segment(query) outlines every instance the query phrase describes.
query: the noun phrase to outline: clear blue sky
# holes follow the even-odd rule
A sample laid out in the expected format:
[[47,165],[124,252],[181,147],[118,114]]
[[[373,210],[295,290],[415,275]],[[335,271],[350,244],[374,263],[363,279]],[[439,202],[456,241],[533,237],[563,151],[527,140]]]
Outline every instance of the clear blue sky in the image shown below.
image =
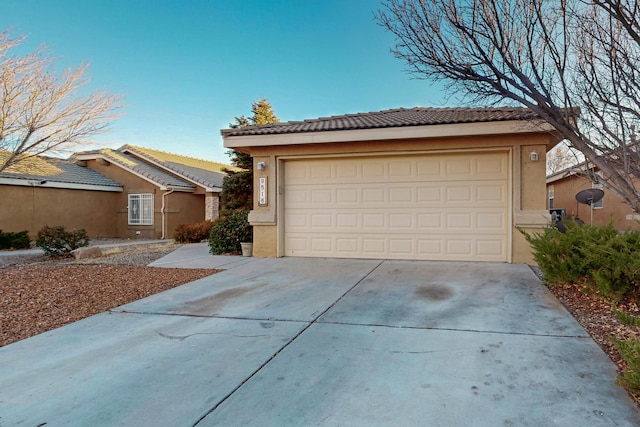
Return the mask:
[[412,79],[404,70],[405,64],[390,53],[395,39],[373,20],[373,12],[381,6],[376,0],[0,0],[0,30],[11,28],[11,36],[28,35],[28,49],[45,44],[61,69],[90,63],[91,90],[105,90],[124,96],[125,115],[115,122],[110,132],[97,138],[97,147],[116,148],[124,144],[133,144],[221,162],[229,162],[219,133],[238,115],[250,115],[250,103],[263,97],[269,100],[281,122],[402,107],[446,105],[445,93],[428,81]]

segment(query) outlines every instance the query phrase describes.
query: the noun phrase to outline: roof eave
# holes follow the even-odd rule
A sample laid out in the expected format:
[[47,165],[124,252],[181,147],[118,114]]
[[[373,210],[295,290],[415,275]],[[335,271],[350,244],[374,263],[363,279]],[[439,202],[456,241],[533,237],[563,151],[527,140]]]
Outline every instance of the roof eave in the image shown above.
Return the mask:
[[[207,185],[200,182],[186,175],[183,171],[177,170],[167,165],[163,162],[154,158],[155,157],[150,156],[145,153],[127,146],[123,151],[124,152],[142,158],[146,161],[163,170],[168,173],[179,175],[181,179],[183,179],[197,186],[202,188],[206,191],[211,191]],[[218,173],[217,171],[212,173]]]
[[0,185],[9,185],[33,187],[44,188],[50,188],[94,191],[113,192],[123,192],[123,186],[113,186],[94,184],[88,184],[68,182],[51,181],[47,180],[25,179],[0,177]]
[[551,132],[555,129],[543,120],[511,120],[507,121],[499,121],[413,126],[389,127],[380,128],[291,133],[253,135],[223,136],[223,145],[227,148],[237,148],[241,149],[245,147],[284,145],[296,145],[343,142],[370,141],[376,141],[402,139],[433,138],[468,136]]
[[196,190],[193,188],[187,188],[167,185],[163,184],[144,175],[139,173],[131,168],[118,162],[107,156],[100,154],[81,154],[77,156],[77,160],[95,160],[99,158],[108,162],[113,165],[117,166],[142,179],[156,186],[163,191],[172,191],[193,192]]

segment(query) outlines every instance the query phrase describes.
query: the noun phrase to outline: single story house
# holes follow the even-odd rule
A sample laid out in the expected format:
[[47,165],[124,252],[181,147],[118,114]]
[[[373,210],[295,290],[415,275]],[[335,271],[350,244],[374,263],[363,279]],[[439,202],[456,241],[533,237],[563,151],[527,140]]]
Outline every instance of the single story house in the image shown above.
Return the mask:
[[41,157],[35,157],[14,166],[0,173],[0,193],[3,199],[10,201],[0,208],[0,228],[9,231],[28,230],[34,236],[43,225],[63,225],[67,228],[85,228],[90,238],[103,237],[136,238],[172,238],[176,225],[216,219],[218,215],[219,200],[225,168],[235,169],[227,165],[131,145],[125,145],[117,149],[103,149],[76,153],[66,160]]
[[34,238],[39,230],[45,225],[54,226],[62,225],[69,229],[85,229],[92,238],[98,236],[115,236],[116,218],[113,214],[117,208],[117,196],[123,192],[123,185],[90,169],[81,167],[66,159],[39,156],[25,159],[0,173],[0,230],[14,232],[25,230]]
[[[631,207],[615,194],[584,172],[584,164],[580,164],[547,176],[547,209],[561,211],[567,218],[579,218],[587,224],[600,225],[608,225],[611,221],[617,230],[640,230],[640,214],[633,211]],[[576,194],[583,190],[593,188],[603,189],[604,197],[600,200],[589,205],[579,203],[576,199]]]
[[535,230],[547,226],[551,219],[546,207],[545,164],[546,153],[559,142],[551,127],[527,108],[403,108],[374,112],[222,130],[225,147],[249,153],[254,159],[254,207],[249,217],[254,229],[254,255],[262,257],[284,256],[518,262],[532,262],[530,247],[518,229]]

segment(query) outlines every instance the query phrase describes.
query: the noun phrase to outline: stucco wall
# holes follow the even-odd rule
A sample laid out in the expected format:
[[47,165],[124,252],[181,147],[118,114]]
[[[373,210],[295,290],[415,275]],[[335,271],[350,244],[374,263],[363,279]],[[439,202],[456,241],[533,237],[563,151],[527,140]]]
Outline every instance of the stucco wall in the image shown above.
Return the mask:
[[103,237],[117,237],[116,217],[113,215],[120,193],[82,190],[59,189],[55,188],[0,185],[0,217],[0,229],[7,231],[17,231],[28,230],[32,238],[36,237],[37,231],[45,225],[52,226],[57,226],[61,225],[68,229],[85,229],[90,238]]
[[[524,227],[529,230],[541,229],[548,223],[549,217],[546,212],[545,171],[545,152],[554,142],[549,133],[534,134],[428,139],[374,141],[314,144],[287,146],[251,147],[250,152],[254,159],[254,208],[249,218],[254,227],[254,256],[271,257],[278,256],[279,218],[278,170],[279,160],[294,157],[339,156],[358,154],[405,154],[449,151],[456,152],[473,149],[510,150],[512,154],[512,191],[513,213],[512,247],[511,254],[512,262],[521,262],[532,263],[532,259],[529,245],[520,234],[516,227]],[[268,206],[258,206],[259,196],[259,181],[262,176],[267,178]],[[268,165],[263,171],[256,170],[255,165],[262,160]],[[538,155],[538,161],[532,161],[530,154],[535,151]]]
[[[578,217],[589,225],[591,218],[591,210],[590,206],[584,204],[580,204],[576,201],[575,196],[578,192],[585,189],[592,188],[592,183],[589,177],[574,175],[551,183],[554,189],[554,208],[560,209],[565,208],[567,217]],[[593,225],[606,225],[613,220],[614,227],[620,230],[635,229],[640,229],[640,222],[636,219],[627,219],[628,214],[631,218],[638,217],[630,207],[608,189],[604,188],[603,208],[593,208]]]
[[174,192],[166,197],[166,203],[165,207],[166,217],[166,231],[165,238],[172,239],[176,228],[179,224],[188,224],[200,222],[205,220],[205,194],[178,193]]
[[[123,185],[124,191],[116,198],[116,206],[113,213],[117,220],[117,236],[124,238],[159,238],[163,237],[162,195],[168,192],[162,190],[152,183],[129,172],[115,165],[106,165],[94,160],[88,160],[86,166]],[[172,238],[176,226],[183,223],[190,223],[203,221],[205,216],[205,196],[203,192],[196,194],[181,192],[173,192],[165,197],[165,228],[164,238]],[[128,225],[128,194],[141,194],[150,193],[154,194],[154,225]]]

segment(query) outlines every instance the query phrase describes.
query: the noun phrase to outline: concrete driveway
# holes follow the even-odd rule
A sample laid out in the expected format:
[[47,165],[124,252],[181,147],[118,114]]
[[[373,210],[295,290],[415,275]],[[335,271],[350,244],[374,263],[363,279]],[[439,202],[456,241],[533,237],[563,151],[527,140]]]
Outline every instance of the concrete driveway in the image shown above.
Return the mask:
[[640,426],[640,414],[623,389],[615,385],[615,366],[525,265],[326,259],[213,257],[206,254],[206,245],[188,245],[153,264],[166,267],[223,266],[226,271],[0,349],[0,426],[194,426],[385,426]]

